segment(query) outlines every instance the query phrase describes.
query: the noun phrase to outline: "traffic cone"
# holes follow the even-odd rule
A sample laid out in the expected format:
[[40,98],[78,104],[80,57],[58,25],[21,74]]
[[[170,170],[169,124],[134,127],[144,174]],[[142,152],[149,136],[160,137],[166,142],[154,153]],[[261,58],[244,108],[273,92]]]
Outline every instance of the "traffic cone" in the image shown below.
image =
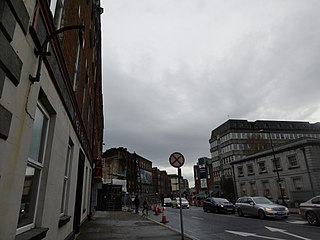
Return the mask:
[[166,217],[165,212],[165,206],[163,209],[162,215],[162,219],[161,223],[168,223],[169,222]]
[[155,209],[155,211],[154,215],[159,215],[160,214],[158,204]]

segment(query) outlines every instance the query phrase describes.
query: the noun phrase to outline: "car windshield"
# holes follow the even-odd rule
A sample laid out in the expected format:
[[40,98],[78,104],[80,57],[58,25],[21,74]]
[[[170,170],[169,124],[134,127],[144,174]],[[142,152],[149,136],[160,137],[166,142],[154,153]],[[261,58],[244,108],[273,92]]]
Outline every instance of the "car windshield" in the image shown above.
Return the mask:
[[256,204],[273,204],[273,202],[266,198],[262,197],[257,197],[252,199],[254,200]]
[[230,202],[226,199],[222,198],[215,198],[213,199],[215,202],[222,203],[228,203]]
[[171,202],[171,199],[170,198],[166,198],[165,197],[164,202]]

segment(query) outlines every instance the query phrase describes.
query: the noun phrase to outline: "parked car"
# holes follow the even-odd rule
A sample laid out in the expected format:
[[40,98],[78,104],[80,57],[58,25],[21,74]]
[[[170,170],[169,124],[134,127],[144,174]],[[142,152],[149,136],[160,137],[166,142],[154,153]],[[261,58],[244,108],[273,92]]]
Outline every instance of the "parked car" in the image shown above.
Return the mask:
[[320,195],[317,196],[312,198],[305,202],[300,204],[299,207],[299,213],[302,218],[307,220],[309,224],[314,225],[320,225]]
[[234,204],[233,204],[226,199],[222,198],[218,198],[210,197],[211,198],[206,198],[203,202],[203,208],[204,212],[211,211],[209,212],[220,213],[235,213],[235,208]]
[[267,217],[278,218],[284,218],[282,219],[288,218],[289,212],[288,208],[284,206],[274,203],[268,199],[264,197],[240,197],[236,202],[235,207],[236,205],[236,210],[239,216],[249,215],[258,217],[261,219],[263,219]]
[[189,203],[186,198],[182,197],[181,198],[181,202],[180,204],[179,197],[175,198],[172,201],[172,208],[180,208],[180,206],[183,208],[187,208],[188,210],[190,206]]
[[163,206],[167,207],[171,207],[172,206],[172,202],[171,198],[164,198],[163,205]]

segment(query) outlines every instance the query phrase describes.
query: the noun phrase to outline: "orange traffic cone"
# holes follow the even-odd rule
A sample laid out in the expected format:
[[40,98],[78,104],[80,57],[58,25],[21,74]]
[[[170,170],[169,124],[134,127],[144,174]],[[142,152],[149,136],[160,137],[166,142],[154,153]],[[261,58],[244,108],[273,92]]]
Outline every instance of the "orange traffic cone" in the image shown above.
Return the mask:
[[159,215],[160,213],[159,207],[157,206],[156,206],[154,215]]
[[163,209],[162,215],[162,219],[161,223],[168,223],[169,222],[166,217],[165,212],[165,206]]

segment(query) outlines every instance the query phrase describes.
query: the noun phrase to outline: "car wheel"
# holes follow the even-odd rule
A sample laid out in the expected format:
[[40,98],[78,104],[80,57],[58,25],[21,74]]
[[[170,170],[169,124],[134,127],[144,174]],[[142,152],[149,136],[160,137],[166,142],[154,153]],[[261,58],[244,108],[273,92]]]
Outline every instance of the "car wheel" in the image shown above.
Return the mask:
[[308,211],[306,214],[306,219],[310,225],[318,225],[320,224],[318,219],[315,213],[311,211]]
[[241,209],[240,208],[237,210],[238,216],[243,217],[244,215]]
[[266,215],[265,217],[265,214],[263,210],[259,210],[258,213],[258,217],[261,219],[265,219]]

